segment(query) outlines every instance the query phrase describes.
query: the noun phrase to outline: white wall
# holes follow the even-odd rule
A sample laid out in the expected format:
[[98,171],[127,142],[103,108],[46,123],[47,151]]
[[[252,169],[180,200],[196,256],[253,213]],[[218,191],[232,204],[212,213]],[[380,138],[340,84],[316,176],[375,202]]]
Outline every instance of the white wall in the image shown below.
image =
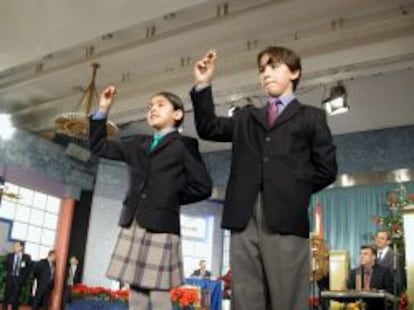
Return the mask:
[[[117,224],[122,205],[122,201],[127,187],[127,180],[126,169],[122,168],[119,164],[100,164],[98,172],[92,204],[86,248],[84,269],[83,282],[89,285],[111,287],[113,282],[105,276],[112,252],[120,229]],[[112,181],[106,176],[114,176],[117,181],[111,184],[108,184]]]

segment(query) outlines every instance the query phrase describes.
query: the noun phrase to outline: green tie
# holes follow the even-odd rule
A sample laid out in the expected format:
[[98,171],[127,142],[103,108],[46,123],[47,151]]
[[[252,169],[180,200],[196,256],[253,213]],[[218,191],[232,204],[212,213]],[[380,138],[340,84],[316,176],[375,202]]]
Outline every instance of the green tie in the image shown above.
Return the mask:
[[150,146],[150,151],[153,151],[159,143],[161,140],[162,139],[162,135],[158,133],[155,133],[153,137],[153,139]]

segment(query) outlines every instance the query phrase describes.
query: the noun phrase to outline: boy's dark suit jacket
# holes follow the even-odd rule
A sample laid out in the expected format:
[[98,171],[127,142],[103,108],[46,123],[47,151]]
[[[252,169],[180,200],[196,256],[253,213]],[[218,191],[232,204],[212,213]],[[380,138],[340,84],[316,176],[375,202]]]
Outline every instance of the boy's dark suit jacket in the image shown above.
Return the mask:
[[263,196],[264,215],[268,229],[275,233],[296,235],[307,238],[309,234],[308,210],[311,194],[323,189],[335,180],[337,172],[336,155],[330,131],[327,125],[325,112],[316,108],[303,105],[296,100],[290,103],[277,119],[273,127],[269,129],[267,117],[267,107],[257,108],[253,106],[248,106],[237,111],[232,118],[215,116],[211,87],[199,91],[193,90],[191,93],[194,109],[196,128],[200,137],[207,140],[229,142],[233,143],[231,170],[227,188],[222,224],[224,228],[235,230],[243,230],[247,225],[260,190]]
[[94,154],[110,159],[125,161],[129,167],[130,184],[118,224],[123,227],[129,227],[135,216],[140,226],[152,231],[179,234],[180,230],[179,219],[180,205],[192,203],[208,198],[211,194],[212,183],[210,177],[198,151],[198,143],[195,139],[181,136],[177,131],[166,134],[153,151],[149,152],[150,145],[152,137],[146,136],[136,136],[119,141],[107,140],[105,126],[106,120],[94,120],[90,119],[90,148]]
[[54,286],[55,281],[54,280],[54,276],[52,279],[51,275],[51,271],[49,263],[50,262],[46,259],[42,259],[34,265],[33,271],[33,275],[37,282],[36,296],[41,296],[46,293],[51,292]]
[[[18,279],[19,284],[22,285],[26,280],[30,274],[32,270],[32,262],[30,256],[27,254],[22,254],[22,257],[20,265],[20,269]],[[14,253],[8,253],[6,259],[6,283],[10,282],[12,277],[14,260]]]

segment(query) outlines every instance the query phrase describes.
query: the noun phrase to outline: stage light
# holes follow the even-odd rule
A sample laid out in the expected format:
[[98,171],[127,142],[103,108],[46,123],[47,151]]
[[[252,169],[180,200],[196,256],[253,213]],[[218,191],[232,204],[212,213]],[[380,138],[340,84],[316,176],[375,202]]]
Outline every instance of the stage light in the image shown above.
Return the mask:
[[349,107],[347,103],[347,93],[345,87],[340,83],[337,85],[332,87],[330,91],[329,97],[323,100],[322,105],[329,115],[335,115],[347,112],[349,109]]

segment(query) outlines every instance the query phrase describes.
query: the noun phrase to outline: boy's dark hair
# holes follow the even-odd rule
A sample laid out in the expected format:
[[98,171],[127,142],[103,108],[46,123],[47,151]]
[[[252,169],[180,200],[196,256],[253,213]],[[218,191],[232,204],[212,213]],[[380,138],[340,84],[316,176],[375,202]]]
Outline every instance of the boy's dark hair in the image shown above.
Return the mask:
[[377,254],[377,250],[375,246],[371,245],[362,245],[360,248],[360,250],[364,250],[367,249],[371,250],[372,253],[375,257]]
[[287,48],[278,46],[269,46],[260,52],[257,57],[257,64],[260,69],[261,64],[260,61],[263,55],[269,55],[269,60],[267,64],[276,63],[283,63],[287,65],[291,72],[299,71],[299,75],[298,78],[292,81],[293,85],[293,90],[295,91],[299,83],[302,74],[301,61],[300,57],[293,51]]
[[153,95],[153,97],[157,96],[161,96],[167,99],[172,105],[175,111],[176,110],[181,110],[183,113],[183,117],[175,122],[175,127],[178,128],[183,123],[185,111],[184,110],[184,104],[179,96],[167,91],[162,91]]

